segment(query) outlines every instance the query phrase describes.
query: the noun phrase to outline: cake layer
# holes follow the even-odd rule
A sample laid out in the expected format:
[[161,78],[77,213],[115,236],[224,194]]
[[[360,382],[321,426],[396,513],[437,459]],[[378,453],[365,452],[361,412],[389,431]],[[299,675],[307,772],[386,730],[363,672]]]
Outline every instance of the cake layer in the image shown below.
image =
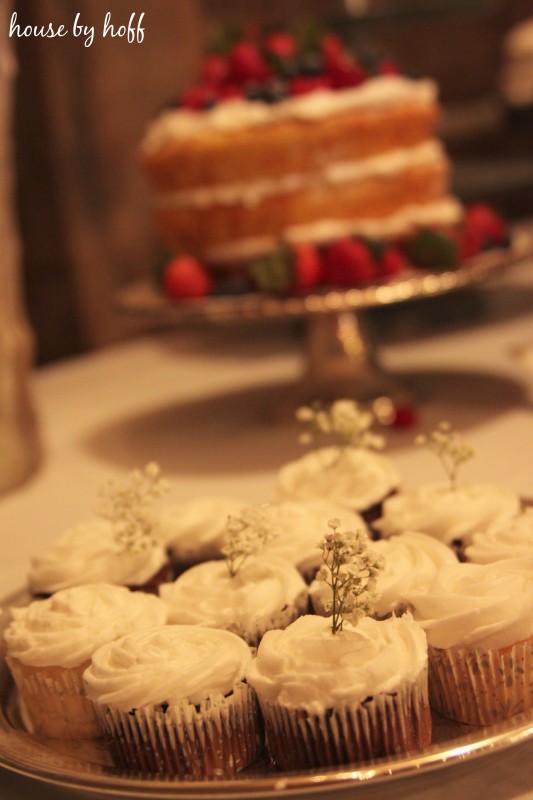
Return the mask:
[[318,91],[302,97],[291,98],[274,106],[255,102],[229,101],[203,113],[177,110],[165,113],[154,122],[141,148],[141,161],[155,190],[164,191],[218,185],[309,172],[328,164],[354,161],[394,149],[410,147],[433,138],[439,113],[432,81],[412,81],[396,76],[375,78],[362,87],[334,92]]
[[162,236],[169,247],[203,257],[210,250],[242,239],[282,237],[285,230],[294,226],[306,225],[325,219],[346,220],[388,217],[409,204],[422,205],[438,200],[446,194],[449,181],[449,166],[445,157],[411,165],[397,171],[378,173],[337,182],[324,180],[312,182],[302,188],[265,196],[252,206],[243,202],[228,204],[215,203],[205,206],[174,207],[160,204],[156,210],[156,220]]

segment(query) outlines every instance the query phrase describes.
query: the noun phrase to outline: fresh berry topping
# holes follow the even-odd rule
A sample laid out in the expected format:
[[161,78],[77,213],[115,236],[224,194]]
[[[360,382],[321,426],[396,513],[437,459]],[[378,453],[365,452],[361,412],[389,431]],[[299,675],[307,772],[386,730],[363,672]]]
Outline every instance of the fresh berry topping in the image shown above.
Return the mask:
[[302,76],[296,77],[289,81],[289,91],[292,96],[297,96],[309,93],[314,91],[327,89],[331,89],[331,80],[326,75],[320,75],[318,76]]
[[455,268],[459,261],[459,250],[457,241],[452,234],[428,228],[422,228],[406,241],[406,251],[408,256],[417,267],[433,270]]
[[417,421],[417,415],[415,410],[412,406],[406,405],[395,405],[393,411],[391,425],[396,428],[405,428],[414,426]]
[[292,266],[294,275],[291,289],[300,290],[307,290],[316,287],[321,283],[322,277],[322,262],[317,248],[310,244],[304,243],[299,243],[292,246]]
[[200,76],[202,84],[218,87],[222,86],[229,79],[229,66],[228,59],[221,55],[213,54],[206,57],[201,66]]
[[231,78],[238,83],[243,84],[254,81],[259,82],[264,81],[270,76],[271,72],[269,67],[263,58],[260,51],[256,45],[250,41],[243,40],[235,45],[232,50],[229,57]]
[[187,255],[173,257],[164,269],[162,277],[162,286],[164,294],[171,299],[184,299],[201,298],[210,294],[212,290],[212,280],[205,267],[196,259]]
[[376,66],[376,70],[378,74],[383,75],[396,75],[401,74],[397,64],[393,61],[386,58],[382,58],[378,60]]
[[220,100],[225,100],[240,99],[244,97],[244,92],[242,87],[235,84],[229,84],[222,86],[218,91]]
[[410,268],[412,266],[406,256],[402,253],[400,249],[390,244],[383,252],[378,264],[379,274],[384,277],[391,277]]
[[348,287],[369,281],[376,277],[376,266],[368,247],[358,239],[346,238],[337,241],[328,248],[325,255],[324,272],[326,281],[340,287]]
[[344,53],[340,53],[337,57],[330,58],[326,66],[327,74],[331,78],[332,86],[336,89],[354,87],[359,85],[365,81],[367,77],[365,70],[348,55]]
[[326,64],[338,59],[345,48],[341,39],[333,34],[326,34],[322,37],[321,44],[321,48]]
[[267,55],[272,56],[282,61],[291,59],[295,57],[297,52],[297,45],[294,36],[287,32],[280,31],[271,34],[266,37],[264,43],[264,49]]
[[201,84],[193,87],[185,92],[181,97],[181,106],[187,109],[195,111],[208,109],[217,103],[217,92],[215,87]]
[[493,244],[497,244],[506,241],[507,237],[507,231],[505,223],[499,215],[488,205],[481,203],[476,203],[467,208],[465,218],[465,227],[467,231],[474,231],[482,236],[488,245]]

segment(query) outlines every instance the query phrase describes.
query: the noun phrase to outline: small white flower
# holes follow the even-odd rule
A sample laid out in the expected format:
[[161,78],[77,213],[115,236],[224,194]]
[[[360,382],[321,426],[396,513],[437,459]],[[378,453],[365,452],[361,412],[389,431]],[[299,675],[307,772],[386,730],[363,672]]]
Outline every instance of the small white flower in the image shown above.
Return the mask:
[[354,400],[348,399],[335,400],[328,408],[319,404],[301,407],[296,411],[296,419],[308,427],[308,431],[298,439],[304,444],[311,444],[316,435],[334,435],[339,448],[352,447],[382,449],[385,443],[383,437],[375,434],[370,429],[374,420],[373,414],[367,410],[362,409]]
[[267,543],[277,536],[278,532],[270,517],[265,511],[266,506],[243,508],[238,516],[228,516],[226,527],[227,534],[226,543],[222,549],[230,575],[234,577],[245,561],[249,556],[257,554]]
[[437,424],[437,428],[428,435],[418,435],[415,439],[416,445],[425,447],[436,454],[443,467],[450,482],[450,487],[453,491],[457,486],[459,466],[467,461],[475,455],[474,449],[463,442],[458,432],[453,430],[449,422],[444,421]]

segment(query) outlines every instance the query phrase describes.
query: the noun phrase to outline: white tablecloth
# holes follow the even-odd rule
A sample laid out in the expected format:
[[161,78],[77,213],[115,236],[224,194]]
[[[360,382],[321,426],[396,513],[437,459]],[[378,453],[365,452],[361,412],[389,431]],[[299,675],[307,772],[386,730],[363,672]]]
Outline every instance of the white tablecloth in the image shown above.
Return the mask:
[[[0,532],[3,557],[0,563],[0,584],[5,595],[23,585],[29,559],[69,526],[95,513],[98,489],[109,479],[156,459],[172,484],[169,500],[204,494],[233,494],[250,503],[266,502],[274,496],[276,467],[301,452],[294,420],[271,421],[280,398],[301,373],[303,356],[300,324],[273,322],[269,324],[182,329],[149,336],[36,371],[33,382],[45,449],[42,468],[26,485],[0,499]],[[412,391],[419,423],[417,428],[389,431],[389,453],[396,462],[407,488],[421,480],[440,479],[439,466],[430,454],[412,445],[415,432],[432,428],[440,419],[449,419],[476,449],[476,457],[464,467],[464,479],[499,483],[533,497],[533,355],[523,356],[533,344],[533,263],[528,262],[487,283],[482,289],[377,314],[372,323],[378,335],[377,353],[382,365]],[[359,787],[352,796],[420,798],[533,798],[533,743],[395,784]],[[0,799],[78,797],[75,792],[46,786],[0,770]]]

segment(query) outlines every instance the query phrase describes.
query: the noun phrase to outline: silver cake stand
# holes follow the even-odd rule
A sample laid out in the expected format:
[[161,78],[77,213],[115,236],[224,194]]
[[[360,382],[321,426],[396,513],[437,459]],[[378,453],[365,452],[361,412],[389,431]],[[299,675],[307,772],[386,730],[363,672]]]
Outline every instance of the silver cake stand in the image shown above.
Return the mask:
[[352,289],[323,291],[299,296],[278,296],[261,293],[215,296],[193,301],[173,301],[167,298],[147,279],[128,285],[118,293],[117,302],[120,310],[161,326],[177,326],[193,322],[212,323],[303,318],[305,325],[302,374],[288,391],[287,408],[293,410],[296,405],[314,400],[328,401],[341,397],[351,397],[361,402],[371,402],[380,397],[390,398],[394,404],[410,402],[406,389],[380,366],[375,346],[370,337],[364,311],[441,295],[482,282],[513,264],[533,254],[533,231],[523,228],[513,231],[510,247],[489,250],[465,262],[455,269],[436,272],[409,271],[390,281]]

